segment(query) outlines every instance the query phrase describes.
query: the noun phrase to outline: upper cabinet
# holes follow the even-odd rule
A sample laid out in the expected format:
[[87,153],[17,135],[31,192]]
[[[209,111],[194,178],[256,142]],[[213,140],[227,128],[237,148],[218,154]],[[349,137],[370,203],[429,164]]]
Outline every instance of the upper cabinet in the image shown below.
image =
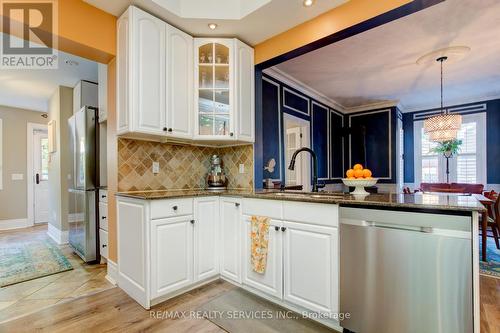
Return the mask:
[[177,139],[182,141],[239,142],[254,142],[254,50],[236,39],[196,39],[153,16],[131,5],[118,21],[117,74],[117,94],[118,134],[131,137],[159,140]]

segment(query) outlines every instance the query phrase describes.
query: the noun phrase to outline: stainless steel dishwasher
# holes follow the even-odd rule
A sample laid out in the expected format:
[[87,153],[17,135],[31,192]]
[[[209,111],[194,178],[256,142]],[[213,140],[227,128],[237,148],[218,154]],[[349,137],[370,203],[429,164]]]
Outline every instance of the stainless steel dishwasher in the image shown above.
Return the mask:
[[342,207],[340,211],[341,220],[340,231],[340,313],[350,313],[350,318],[343,320],[340,325],[350,331],[358,333],[468,333],[473,332],[472,244],[471,237],[471,218],[466,216],[454,216],[369,209]]

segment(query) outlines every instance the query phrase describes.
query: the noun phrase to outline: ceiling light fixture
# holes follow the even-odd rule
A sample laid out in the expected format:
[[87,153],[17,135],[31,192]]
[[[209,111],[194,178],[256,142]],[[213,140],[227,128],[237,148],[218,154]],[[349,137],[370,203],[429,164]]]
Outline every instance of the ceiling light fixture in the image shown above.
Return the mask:
[[424,130],[426,134],[428,134],[431,141],[439,142],[443,142],[452,140],[457,138],[457,134],[461,127],[462,121],[461,115],[457,114],[450,114],[448,109],[444,109],[443,98],[443,64],[449,57],[443,56],[435,60],[440,62],[441,72],[441,113],[439,115],[428,118],[424,121]]
[[305,7],[309,7],[313,5],[314,5],[315,1],[316,0],[304,0],[303,3],[303,4]]
[[215,30],[218,26],[217,24],[213,23],[209,23],[208,26],[211,30]]

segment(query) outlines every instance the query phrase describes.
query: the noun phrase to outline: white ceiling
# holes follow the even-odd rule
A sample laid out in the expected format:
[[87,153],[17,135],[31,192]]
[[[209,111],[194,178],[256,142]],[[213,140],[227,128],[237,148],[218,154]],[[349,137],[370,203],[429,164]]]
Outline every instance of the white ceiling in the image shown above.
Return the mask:
[[[311,19],[344,3],[349,0],[319,0],[311,7],[303,7],[303,0],[192,0],[83,0],[86,2],[116,16],[120,16],[129,5],[133,4],[149,12],[188,33],[197,37],[215,36],[226,37],[236,37],[251,45],[255,45],[273,36]],[[213,31],[208,28],[208,23],[218,23],[217,29]]]
[[[59,85],[73,87],[81,80],[85,80],[97,82],[97,63],[86,59],[59,51],[58,56],[58,69],[51,69],[25,70],[21,69],[13,70],[0,69],[0,105],[26,109],[44,112],[48,112],[48,101]],[[79,66],[70,66],[66,64],[66,60],[72,60],[78,62]],[[1,32],[0,37],[3,38]]]
[[417,66],[416,60],[421,56],[431,51],[451,46],[468,46],[472,50],[460,61],[445,63],[444,69],[445,79],[445,104],[451,105],[500,97],[500,0],[446,0],[445,2],[355,36],[314,51],[276,66],[281,71],[322,94],[341,105],[349,112],[389,103],[398,103],[404,111],[420,110],[439,106],[439,65],[435,62]]

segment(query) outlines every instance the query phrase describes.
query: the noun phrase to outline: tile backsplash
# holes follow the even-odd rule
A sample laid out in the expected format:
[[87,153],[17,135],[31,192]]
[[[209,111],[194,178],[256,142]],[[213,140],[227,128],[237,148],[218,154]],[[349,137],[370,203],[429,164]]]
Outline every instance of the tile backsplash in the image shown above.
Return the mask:
[[[228,188],[242,188],[249,189],[253,188],[253,146],[249,145],[219,148],[182,145],[133,140],[120,138],[118,142],[118,163],[119,167],[118,182],[118,191],[125,191],[166,190],[201,188],[206,187],[206,176],[210,167],[210,157],[214,154],[220,155],[223,161],[224,170],[228,179]],[[157,174],[153,174],[152,169],[153,162],[159,162],[161,171]],[[239,164],[244,164],[245,172],[240,175],[239,170]]]

